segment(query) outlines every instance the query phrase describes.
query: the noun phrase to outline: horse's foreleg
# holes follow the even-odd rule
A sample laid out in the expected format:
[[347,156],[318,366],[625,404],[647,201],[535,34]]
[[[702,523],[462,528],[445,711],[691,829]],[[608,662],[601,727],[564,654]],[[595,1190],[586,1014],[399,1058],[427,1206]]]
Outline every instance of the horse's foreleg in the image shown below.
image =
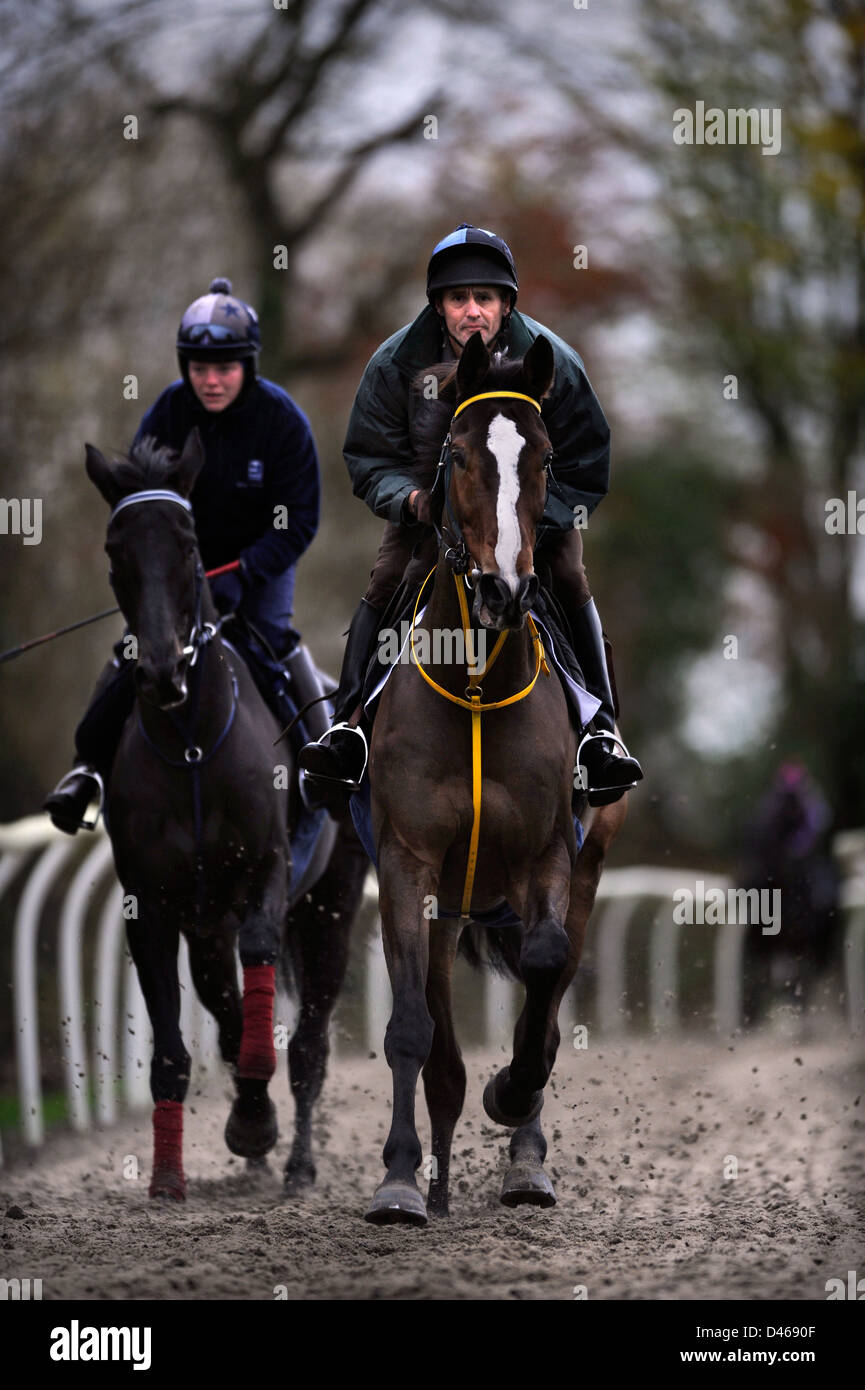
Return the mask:
[[[607,849],[624,819],[625,807],[616,803],[596,812],[591,830],[573,871],[567,917],[565,925],[569,945],[568,958],[552,992],[544,1030],[543,1049],[544,1066],[548,1077],[554,1064],[560,1040],[558,1013],[561,1001],[575,974],[582,951],[587,924],[593,907]],[[551,1207],[556,1201],[553,1185],[543,1166],[547,1147],[539,1119],[537,1115],[532,1121],[517,1128],[510,1142],[511,1166],[506,1173],[500,1199],[507,1206],[526,1204]]]
[[197,994],[217,1023],[220,1053],[223,1061],[234,1067],[239,1056],[242,1028],[241,1001],[237,983],[236,960],[234,933],[226,931],[203,939],[192,935],[187,937],[192,978]]
[[267,1092],[268,1084],[276,1068],[273,1021],[275,990],[275,965],[280,949],[285,908],[286,864],[284,853],[274,849],[261,863],[251,892],[249,908],[240,927],[239,946],[243,977],[242,1019],[241,1042],[235,1073],[237,1095],[226,1123],[225,1140],[232,1153],[252,1159],[261,1158],[273,1148],[278,1138],[276,1110]]
[[505,1206],[531,1205],[545,1207],[555,1205],[557,1199],[553,1185],[543,1166],[547,1150],[547,1142],[542,1130],[540,1116],[536,1116],[533,1120],[515,1130],[509,1145],[510,1166],[504,1178],[500,1199]]
[[182,1160],[183,1128],[183,1104],[189,1083],[190,1057],[185,1048],[180,1030],[180,992],[177,961],[179,937],[177,925],[168,925],[155,914],[145,912],[139,919],[127,922],[127,938],[153,1029],[153,1049],[150,1078],[153,1101],[153,1165],[149,1196],[183,1200],[187,1192]]
[[385,1034],[384,1052],[393,1077],[393,1111],[391,1128],[383,1153],[387,1173],[366,1214],[366,1219],[377,1223],[404,1222],[426,1224],[426,1208],[414,1176],[423,1156],[415,1122],[415,1098],[418,1075],[429,1055],[435,1027],[425,999],[429,956],[429,922],[423,912],[424,898],[437,892],[437,874],[386,831],[379,848],[379,876],[384,950],[393,993],[393,1009]]
[[498,1123],[513,1126],[527,1124],[537,1116],[543,1103],[543,1089],[549,1077],[555,1052],[549,1053],[549,1020],[553,998],[559,989],[556,1009],[564,987],[576,968],[570,939],[565,927],[572,869],[567,847],[563,839],[556,839],[538,861],[524,895],[522,914],[525,926],[520,953],[520,969],[526,992],[525,1002],[515,1028],[512,1062],[490,1081],[484,1093],[484,1105],[488,1115]]
[[461,927],[455,922],[433,919],[429,947],[429,966],[426,994],[427,1004],[434,1023],[432,1046],[422,1074],[432,1129],[432,1153],[428,1201],[430,1214],[448,1216],[449,1169],[453,1132],[463,1107],[466,1085],[466,1072],[453,1028],[451,992],[452,974]]
[[339,833],[327,870],[309,894],[288,915],[286,944],[300,1001],[300,1015],[288,1049],[289,1079],[295,1103],[295,1128],[292,1148],[284,1170],[284,1185],[287,1195],[294,1195],[314,1184],[316,1173],[311,1140],[312,1114],[324,1082],[329,1052],[329,1022],[343,983],[348,957],[351,928],[369,865],[367,855],[353,833]]

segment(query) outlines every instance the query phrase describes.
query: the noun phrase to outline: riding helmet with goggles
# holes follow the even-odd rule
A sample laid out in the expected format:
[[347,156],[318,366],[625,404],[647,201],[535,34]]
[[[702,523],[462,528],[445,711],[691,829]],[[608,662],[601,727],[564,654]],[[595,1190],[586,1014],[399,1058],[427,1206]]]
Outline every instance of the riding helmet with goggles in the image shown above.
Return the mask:
[[489,231],[464,222],[435,246],[428,265],[427,278],[427,296],[431,304],[445,290],[468,285],[490,285],[511,292],[511,308],[515,306],[518,290],[518,280],[513,256],[505,241]]
[[216,278],[211,282],[208,293],[193,301],[185,311],[178,330],[176,348],[182,376],[188,384],[188,364],[190,360],[216,362],[244,360],[245,369],[244,388],[255,378],[255,358],[262,347],[257,314],[251,306],[233,295],[231,281],[226,278]]

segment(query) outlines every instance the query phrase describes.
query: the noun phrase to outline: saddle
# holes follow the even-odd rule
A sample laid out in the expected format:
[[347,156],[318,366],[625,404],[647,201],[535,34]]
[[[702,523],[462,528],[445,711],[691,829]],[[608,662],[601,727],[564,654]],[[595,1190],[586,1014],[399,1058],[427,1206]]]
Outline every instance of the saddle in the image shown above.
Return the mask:
[[[585,690],[585,679],[573,649],[570,627],[563,609],[549,588],[542,585],[532,609],[533,614],[541,623],[551,638],[557,660],[553,663],[560,677],[562,667],[577,685]],[[381,619],[380,629],[390,628],[400,633],[402,623],[411,622],[422,581],[413,575],[409,572],[395,593]],[[375,693],[381,682],[383,670],[377,649],[371,654],[363,684],[362,701],[367,719],[372,722],[378,703]],[[581,732],[584,721],[572,689],[563,678],[561,682],[565,694],[571,719],[577,732]]]

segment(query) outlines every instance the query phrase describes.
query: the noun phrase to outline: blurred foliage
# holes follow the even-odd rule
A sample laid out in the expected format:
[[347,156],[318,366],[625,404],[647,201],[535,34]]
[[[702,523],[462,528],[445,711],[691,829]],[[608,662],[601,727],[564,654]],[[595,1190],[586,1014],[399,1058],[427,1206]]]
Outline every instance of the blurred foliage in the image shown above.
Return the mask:
[[[299,569],[298,620],[319,660],[337,670],[344,631],[374,557],[381,526],[351,495],[340,446],[354,390],[369,352],[422,306],[424,263],[435,240],[462,219],[500,230],[516,251],[523,308],[578,347],[614,430],[613,486],[585,538],[588,572],[615,650],[625,736],[647,767],[617,854],[728,863],[752,807],[781,757],[798,753],[816,773],[842,824],[862,823],[864,754],[862,617],[852,601],[857,538],[826,536],[824,502],[862,485],[865,372],[865,36],[860,7],[840,0],[739,0],[720,9],[667,0],[624,6],[621,33],[602,14],[511,3],[429,9],[388,0],[291,0],[284,12],[253,4],[47,4],[34,8],[0,2],[6,24],[0,165],[9,209],[0,226],[0,269],[6,348],[1,366],[3,494],[44,498],[44,543],[30,549],[5,536],[2,647],[108,605],[102,507],[83,478],[83,440],[123,448],[152,398],[176,373],[172,340],[181,309],[220,273],[261,309],[266,334],[262,370],[288,387],[311,417],[321,455],[326,499],[321,533]],[[110,622],[4,666],[0,683],[0,820],[34,810],[65,764],[74,727],[112,636]],[[782,109],[782,152],[771,158],[754,146],[677,146],[672,139],[674,109],[706,105]],[[725,743],[721,696],[734,696],[749,716]],[[441,121],[437,140],[424,140],[420,126],[428,110]],[[139,140],[121,138],[125,114],[139,113]],[[718,741],[695,736],[695,704]],[[138,400],[123,400],[123,376],[138,376]],[[723,658],[727,634],[738,636],[740,661]],[[588,246],[588,270],[573,268],[575,245]],[[287,269],[274,269],[274,245],[288,247]],[[738,399],[722,396],[727,375],[738,377]]]

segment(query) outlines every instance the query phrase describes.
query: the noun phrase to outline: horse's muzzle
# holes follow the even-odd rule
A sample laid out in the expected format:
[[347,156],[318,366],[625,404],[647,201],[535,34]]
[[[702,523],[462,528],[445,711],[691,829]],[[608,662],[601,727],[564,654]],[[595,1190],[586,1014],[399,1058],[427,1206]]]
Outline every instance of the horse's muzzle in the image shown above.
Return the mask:
[[167,710],[183,704],[187,697],[187,688],[185,670],[185,660],[168,667],[152,665],[139,659],[135,672],[135,684],[138,695],[148,703],[162,710]]
[[525,616],[535,601],[539,587],[539,581],[534,573],[520,577],[515,594],[500,574],[484,573],[478,579],[475,604],[476,616],[480,617],[480,609],[485,608],[491,621],[488,625],[498,629],[520,629],[524,625]]

